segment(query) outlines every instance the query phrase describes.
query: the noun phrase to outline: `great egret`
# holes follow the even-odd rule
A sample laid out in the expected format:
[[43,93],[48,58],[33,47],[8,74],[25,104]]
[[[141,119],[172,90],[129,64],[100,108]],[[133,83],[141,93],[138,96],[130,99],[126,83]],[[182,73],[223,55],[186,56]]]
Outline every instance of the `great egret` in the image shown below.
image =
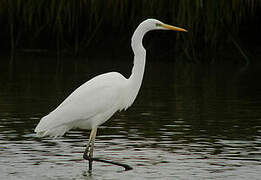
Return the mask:
[[64,100],[57,108],[47,115],[42,118],[34,131],[40,136],[50,136],[54,137],[61,136],[66,132],[72,128],[91,129],[90,136],[84,154],[84,158],[93,158],[94,141],[96,136],[97,128],[106,121],[117,111],[125,110],[132,105],[140,89],[143,77],[145,67],[146,51],[143,46],[142,43],[143,36],[149,31],[154,30],[170,30],[187,32],[186,30],[181,28],[165,24],[155,19],[147,19],[140,24],[135,31],[132,37],[131,42],[132,49],[134,53],[134,63],[131,76],[127,79],[118,72],[110,72],[96,76],[79,87]]

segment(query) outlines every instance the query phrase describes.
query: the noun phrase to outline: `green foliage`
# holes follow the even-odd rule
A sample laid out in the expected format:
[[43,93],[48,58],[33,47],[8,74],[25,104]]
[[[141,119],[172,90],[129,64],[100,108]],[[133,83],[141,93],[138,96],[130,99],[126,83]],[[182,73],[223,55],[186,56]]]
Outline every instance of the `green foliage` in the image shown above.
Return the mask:
[[[54,48],[58,51],[67,50],[75,52],[76,54],[85,49],[93,43],[95,38],[98,41],[106,36],[104,34],[104,29],[109,29],[113,32],[123,33],[124,32],[131,33],[138,23],[147,18],[151,17],[156,18],[168,23],[187,28],[189,31],[184,38],[184,34],[177,34],[176,40],[182,40],[183,44],[178,47],[182,49],[188,57],[193,57],[197,48],[212,47],[218,47],[223,41],[227,41],[231,34],[237,34],[240,27],[248,19],[252,17],[254,18],[261,6],[261,1],[247,0],[221,0],[217,1],[197,0],[164,0],[160,1],[156,0],[111,0],[107,1],[93,0],[2,0],[0,3],[0,24],[5,30],[0,37],[9,37],[9,47],[13,48],[30,48],[34,47],[46,49]],[[226,25],[229,25],[230,34],[224,31]]]

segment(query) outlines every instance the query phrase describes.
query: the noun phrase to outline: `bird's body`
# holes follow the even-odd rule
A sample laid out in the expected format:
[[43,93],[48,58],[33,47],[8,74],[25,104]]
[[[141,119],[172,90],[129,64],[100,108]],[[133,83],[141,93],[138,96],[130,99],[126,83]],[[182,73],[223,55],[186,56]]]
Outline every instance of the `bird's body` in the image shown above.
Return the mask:
[[119,73],[115,72],[112,72],[100,75],[88,81],[78,88],[61,103],[56,109],[46,116],[42,118],[39,124],[35,130],[38,133],[43,136],[47,135],[56,137],[61,136],[67,131],[73,128],[90,129],[98,126],[103,123],[111,117],[115,112],[119,110],[126,109],[130,103],[131,99],[126,99],[126,97],[128,82],[126,78]]
[[[154,19],[147,19],[140,24],[135,31],[132,37],[131,45],[134,53],[134,64],[130,78],[126,78],[119,73],[115,72],[106,73],[95,77],[85,83],[78,88],[70,95],[53,111],[41,119],[35,130],[36,133],[41,136],[52,136],[54,137],[61,136],[69,130],[75,128],[88,129],[92,129],[89,141],[84,154],[85,158],[92,158],[93,154],[93,146],[98,126],[106,121],[116,112],[127,108],[132,105],[138,93],[141,86],[145,67],[146,52],[142,44],[142,39],[147,32],[151,30],[165,30],[186,31],[184,29],[168,25]],[[91,149],[89,156],[87,157],[87,155],[90,145]]]

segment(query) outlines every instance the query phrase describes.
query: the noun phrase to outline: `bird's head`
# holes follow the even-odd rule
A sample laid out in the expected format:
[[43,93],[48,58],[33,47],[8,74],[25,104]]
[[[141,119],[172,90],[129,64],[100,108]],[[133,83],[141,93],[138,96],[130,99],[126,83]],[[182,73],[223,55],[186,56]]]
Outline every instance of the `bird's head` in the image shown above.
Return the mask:
[[[132,43],[131,43],[133,51],[137,53],[140,50],[138,49],[143,49],[142,43],[142,40],[145,34],[150,31],[155,30],[170,30],[177,31],[186,32],[188,31],[182,28],[181,28],[166,24],[158,20],[154,19],[148,19],[144,21],[143,21],[136,29],[132,37]],[[140,48],[141,46],[142,48]],[[144,51],[145,53],[145,50]]]
[[158,20],[154,19],[148,19],[143,22],[143,23],[147,25],[145,26],[149,29],[147,30],[170,30],[179,31],[186,32],[188,31],[182,28],[177,27],[170,25],[164,23]]

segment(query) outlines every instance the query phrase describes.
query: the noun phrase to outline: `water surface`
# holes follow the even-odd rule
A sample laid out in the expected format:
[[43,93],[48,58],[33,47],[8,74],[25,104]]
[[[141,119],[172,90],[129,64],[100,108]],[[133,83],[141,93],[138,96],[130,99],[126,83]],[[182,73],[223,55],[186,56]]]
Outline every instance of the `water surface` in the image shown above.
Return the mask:
[[82,159],[82,154],[90,132],[79,130],[72,130],[63,137],[57,139],[45,138],[38,138],[33,131],[40,118],[52,110],[77,87],[87,80],[96,75],[108,71],[118,71],[127,76],[130,72],[132,61],[118,59],[104,61],[91,59],[77,59],[68,58],[62,63],[51,57],[24,55],[16,57],[14,64],[11,68],[8,63],[1,63],[0,82],[0,179],[103,179],[259,179],[261,175],[261,90],[259,69],[255,64],[243,69],[240,64],[226,63],[227,64],[217,63],[213,65],[202,65],[162,62],[147,62],[143,85],[137,99],[131,108],[124,112],[117,113],[107,122],[99,128],[95,148],[95,156],[119,162],[128,164],[135,169],[125,172],[121,167],[95,162],[92,174],[87,171],[88,163]]

